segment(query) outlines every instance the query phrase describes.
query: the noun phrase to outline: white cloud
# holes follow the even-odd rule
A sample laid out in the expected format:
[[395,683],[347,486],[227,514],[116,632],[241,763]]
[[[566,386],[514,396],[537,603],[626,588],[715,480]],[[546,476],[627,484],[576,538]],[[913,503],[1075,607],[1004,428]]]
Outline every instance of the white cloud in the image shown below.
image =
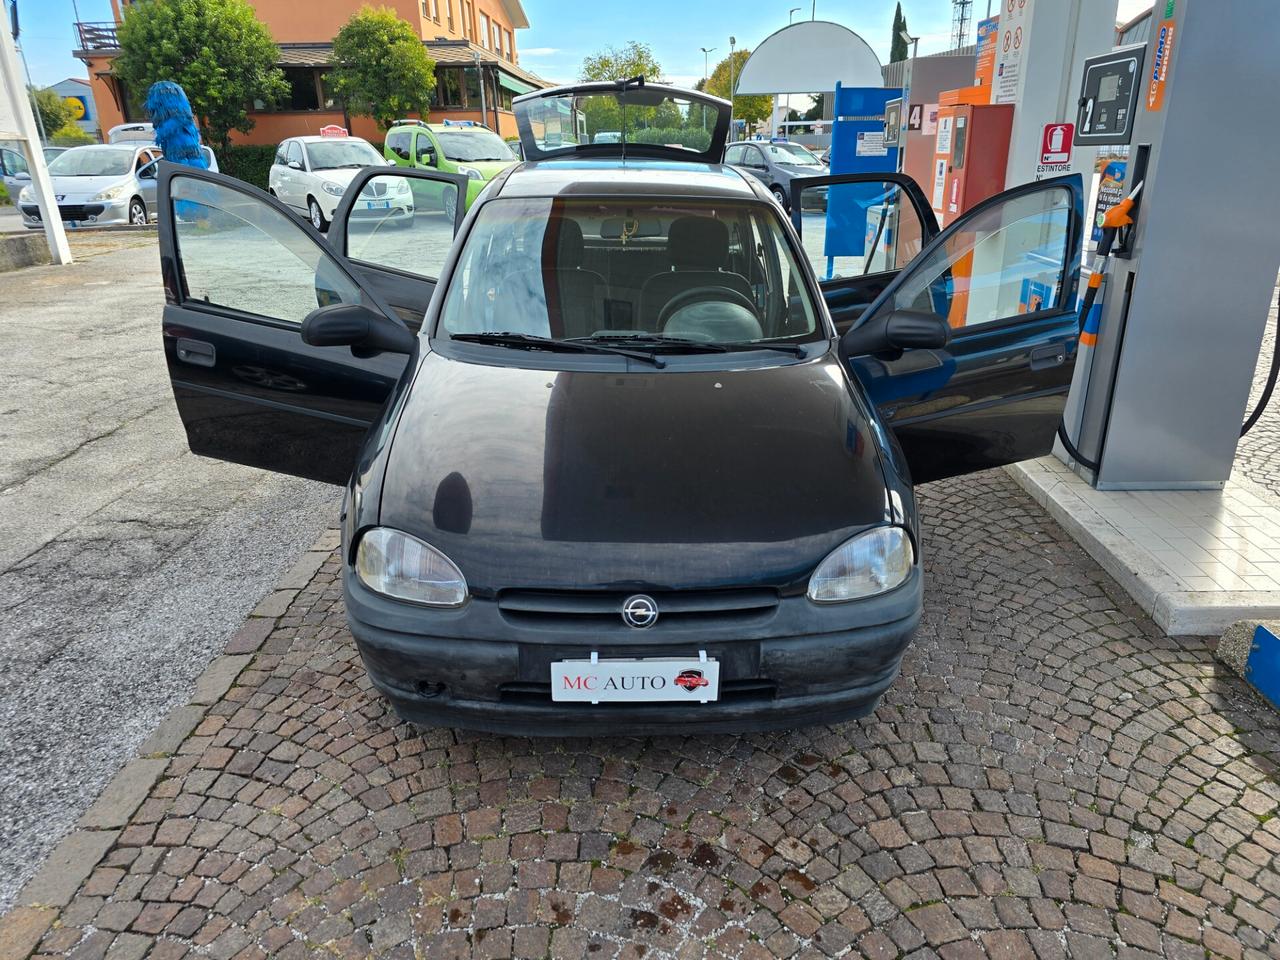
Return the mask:
[[560,52],[560,48],[548,47],[533,47],[529,48],[522,48],[520,51],[521,56],[530,57],[545,57],[552,56]]

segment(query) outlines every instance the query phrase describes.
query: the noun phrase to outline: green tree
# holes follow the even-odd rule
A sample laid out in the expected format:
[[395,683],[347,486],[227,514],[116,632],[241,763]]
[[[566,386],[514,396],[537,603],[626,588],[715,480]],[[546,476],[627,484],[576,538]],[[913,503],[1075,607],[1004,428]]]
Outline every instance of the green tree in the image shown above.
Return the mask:
[[79,126],[73,122],[69,122],[57,130],[49,134],[50,141],[53,145],[67,147],[90,144],[97,142],[94,137],[87,133]]
[[662,68],[648,45],[637,41],[630,41],[623,48],[606,47],[596,53],[584,58],[580,72],[580,79],[584,81],[594,81],[627,79],[643,75],[647,81],[659,81],[662,76]]
[[811,107],[803,113],[802,119],[808,121],[824,119],[825,94],[819,93],[812,96],[813,103]]
[[[765,95],[735,96],[733,98],[733,111],[735,119],[745,120],[748,124],[756,124],[768,118],[772,110],[772,97]],[[726,99],[730,97],[730,57],[726,57],[715,66],[706,86],[706,90],[713,95]],[[735,91],[744,65],[752,52],[748,49],[737,50],[731,55],[733,64],[733,86]]]
[[50,88],[33,89],[31,91],[33,107],[38,114],[46,135],[51,136],[54,132],[59,130],[71,120],[71,109],[60,95]]
[[385,129],[409,113],[425,114],[429,108],[431,93],[435,85],[435,64],[413,27],[389,8],[364,6],[345,23],[334,39],[333,52],[334,68],[329,76],[333,89],[351,112],[372,117]]
[[254,100],[273,105],[288,93],[288,86],[278,64],[280,53],[266,26],[256,18],[253,8],[244,0],[153,0],[127,4],[118,34],[121,52],[114,61],[113,70],[139,101],[153,82],[170,79],[184,88],[204,139],[226,150],[231,130],[250,131],[254,124],[247,111]]
[[908,44],[903,35],[907,30],[907,23],[899,2],[896,6],[892,29],[890,53],[889,59],[891,63],[906,60],[908,56]]

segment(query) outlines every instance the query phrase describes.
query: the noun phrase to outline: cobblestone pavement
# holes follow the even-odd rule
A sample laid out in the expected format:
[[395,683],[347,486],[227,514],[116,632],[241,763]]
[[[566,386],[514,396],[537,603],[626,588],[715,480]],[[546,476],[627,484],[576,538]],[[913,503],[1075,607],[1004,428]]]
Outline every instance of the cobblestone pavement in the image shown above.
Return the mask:
[[[1280,497],[1280,426],[1280,387],[1269,406],[1252,429],[1239,443],[1234,466],[1252,481],[1266,488],[1276,497]],[[1266,328],[1263,336],[1253,385],[1245,414],[1252,411],[1266,381],[1275,347],[1275,333],[1277,301],[1273,298],[1270,306]]]
[[1280,957],[1279,721],[1237,679],[1218,670],[1204,641],[1168,638],[1001,472],[922,488],[930,579],[924,623],[898,680],[874,716],[858,722],[778,734],[638,739],[525,740],[407,726],[370,689],[344,624],[335,556],[296,597],[245,671],[168,761],[164,774],[39,944],[45,955],[128,958],[307,956],[484,957],[935,957]]

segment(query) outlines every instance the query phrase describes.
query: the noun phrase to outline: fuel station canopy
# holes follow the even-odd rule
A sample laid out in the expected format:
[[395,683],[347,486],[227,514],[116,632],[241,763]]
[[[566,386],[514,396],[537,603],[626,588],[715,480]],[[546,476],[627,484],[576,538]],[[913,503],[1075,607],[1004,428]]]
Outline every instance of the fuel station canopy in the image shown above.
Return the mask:
[[744,65],[736,87],[736,95],[810,94],[834,90],[837,82],[846,87],[883,87],[882,64],[871,47],[858,34],[837,23],[815,20],[798,22],[774,32],[757,46]]

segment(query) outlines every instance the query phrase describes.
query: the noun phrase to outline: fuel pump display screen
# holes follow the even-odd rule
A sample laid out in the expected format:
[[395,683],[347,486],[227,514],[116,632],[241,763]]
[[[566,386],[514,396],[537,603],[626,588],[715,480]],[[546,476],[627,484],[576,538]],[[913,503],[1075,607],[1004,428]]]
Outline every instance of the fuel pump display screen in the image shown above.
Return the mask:
[[1132,137],[1134,115],[1136,110],[1145,51],[1145,44],[1135,44],[1099,56],[1088,58],[1085,63],[1074,141],[1078,145],[1116,145],[1129,144]]

